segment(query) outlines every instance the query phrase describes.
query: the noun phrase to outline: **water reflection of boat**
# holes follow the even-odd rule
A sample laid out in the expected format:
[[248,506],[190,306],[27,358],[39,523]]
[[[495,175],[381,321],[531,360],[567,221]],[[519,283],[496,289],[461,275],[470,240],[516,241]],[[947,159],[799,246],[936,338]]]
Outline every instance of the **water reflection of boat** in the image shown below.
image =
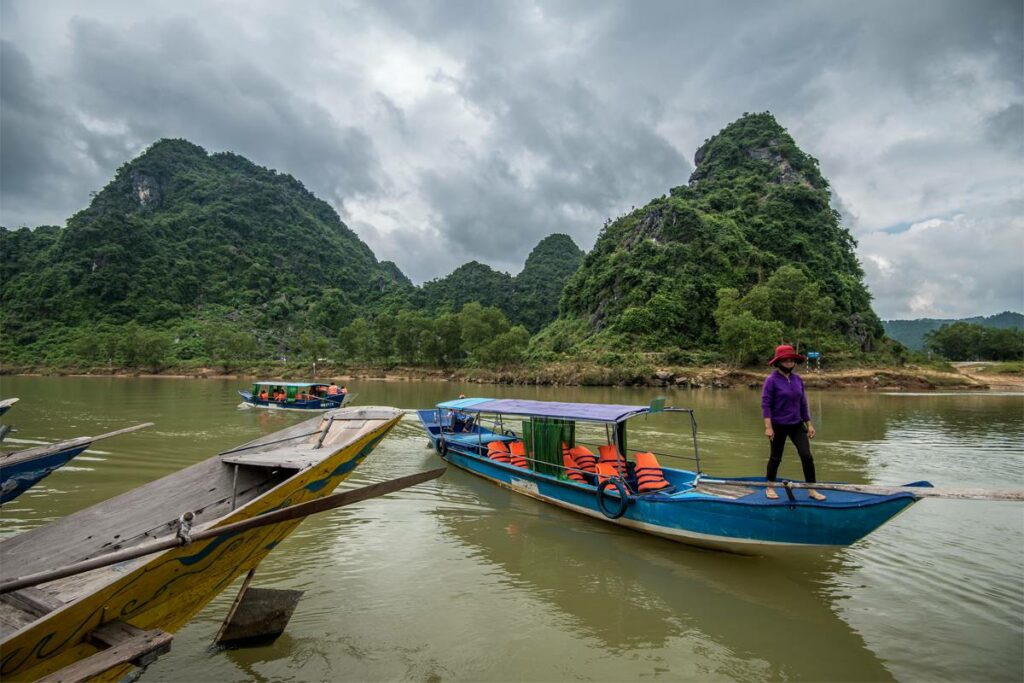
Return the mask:
[[0,454],[0,504],[13,500],[54,471],[58,469],[89,448],[96,441],[127,433],[152,425],[152,422],[96,436],[86,436],[27,449]]
[[[602,649],[612,653],[648,652],[666,668],[674,665],[657,654],[660,648],[670,648],[676,652],[690,644],[699,649],[703,678],[842,680],[892,680],[892,675],[853,628],[837,616],[827,598],[825,585],[842,561],[833,554],[819,555],[800,554],[791,562],[750,558],[742,560],[696,550],[681,552],[662,541],[605,527],[557,509],[532,507],[496,488],[465,481],[489,510],[441,507],[434,511],[446,536],[456,539],[480,558],[504,570],[505,580],[571,618],[569,629],[582,637],[596,639]],[[671,669],[663,674],[677,679]]]
[[[196,530],[215,528],[327,495],[359,465],[403,416],[396,408],[367,408],[338,410],[266,436],[97,505],[0,543],[2,581],[71,564],[181,532],[183,513],[194,512],[192,524]],[[294,520],[224,534],[121,563],[0,595],[0,676],[5,680],[33,680],[101,652],[90,635],[110,623],[127,624],[127,629],[175,632],[232,580],[255,566],[302,521]],[[106,672],[102,678],[119,679],[132,665],[120,663]]]
[[[856,542],[917,501],[918,495],[906,491],[884,494],[832,490],[825,501],[813,500],[806,489],[785,489],[785,494],[772,501],[762,493],[763,476],[712,480],[701,470],[696,444],[696,424],[691,410],[666,408],[662,405],[638,406],[470,398],[440,403],[435,410],[421,410],[417,413],[433,445],[446,461],[524,495],[637,530],[692,544],[754,554],[779,546],[844,546]],[[692,429],[696,472],[660,466],[653,452],[627,448],[627,421],[660,413],[685,416]],[[589,444],[600,456],[577,444],[576,424],[603,426],[605,434],[601,445]],[[920,481],[914,486],[931,486]]]

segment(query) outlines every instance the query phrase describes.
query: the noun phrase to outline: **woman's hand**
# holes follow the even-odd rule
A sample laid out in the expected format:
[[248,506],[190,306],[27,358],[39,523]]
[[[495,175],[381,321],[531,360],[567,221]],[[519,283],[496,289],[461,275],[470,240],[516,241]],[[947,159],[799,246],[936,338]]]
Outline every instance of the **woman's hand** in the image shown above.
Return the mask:
[[813,425],[809,421],[807,424],[807,433],[809,439],[814,439],[816,431]]
[[769,425],[765,427],[765,435],[771,442],[774,438],[774,432],[773,427]]

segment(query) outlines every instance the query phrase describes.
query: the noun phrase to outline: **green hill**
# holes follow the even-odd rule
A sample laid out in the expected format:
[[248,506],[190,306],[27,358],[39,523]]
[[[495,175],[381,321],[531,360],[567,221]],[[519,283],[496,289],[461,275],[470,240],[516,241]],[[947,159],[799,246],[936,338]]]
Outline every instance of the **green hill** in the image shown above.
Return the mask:
[[304,328],[338,329],[363,309],[406,300],[413,288],[392,263],[379,264],[371,250],[342,222],[330,206],[313,195],[295,178],[260,167],[233,153],[208,154],[202,148],[183,140],[161,140],[118,170],[113,180],[94,197],[89,207],[69,218],[66,228],[0,230],[3,287],[0,297],[4,360],[50,358],[69,338],[102,325],[134,324],[173,331],[179,344],[192,335],[195,325],[180,327],[185,322],[226,325],[252,337],[263,349],[288,349]]
[[565,284],[582,262],[583,253],[568,235],[554,234],[543,239],[530,253],[521,272],[514,277],[475,261],[462,265],[446,277],[423,284],[420,300],[425,308],[432,311],[459,310],[464,304],[475,301],[485,306],[494,306],[502,310],[513,324],[522,324],[533,334],[557,317],[559,300]]
[[560,319],[537,340],[538,347],[556,350],[595,348],[642,349],[701,348],[719,343],[727,354],[740,347],[757,355],[782,340],[828,349],[869,350],[883,337],[882,325],[873,311],[854,250],[855,242],[830,205],[829,187],[814,158],[803,152],[769,113],[745,115],[698,148],[690,182],[605,226],[594,247],[564,290]]
[[894,320],[882,321],[886,334],[911,349],[916,350],[924,350],[924,338],[927,333],[937,330],[943,326],[961,322],[999,329],[1015,329],[1024,331],[1024,314],[1006,311],[992,316],[978,316],[960,319],[937,319],[925,318],[909,320]]

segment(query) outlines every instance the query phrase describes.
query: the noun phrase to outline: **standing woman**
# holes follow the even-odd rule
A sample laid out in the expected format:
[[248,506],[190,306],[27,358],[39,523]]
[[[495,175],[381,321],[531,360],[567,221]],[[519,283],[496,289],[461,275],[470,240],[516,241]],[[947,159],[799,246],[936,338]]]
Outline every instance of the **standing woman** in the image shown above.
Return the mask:
[[[776,348],[775,354],[768,364],[776,369],[764,381],[761,401],[766,435],[770,442],[770,457],[768,462],[766,478],[769,483],[775,482],[787,437],[794,443],[802,464],[805,481],[810,484],[816,482],[815,469],[809,439],[813,439],[816,433],[810,418],[808,404],[802,379],[793,371],[797,363],[804,363],[805,357],[799,354],[789,345],[781,345]],[[825,500],[825,496],[813,489],[808,489],[808,494],[812,499],[820,501]],[[766,490],[767,499],[777,499],[778,495],[770,485]]]

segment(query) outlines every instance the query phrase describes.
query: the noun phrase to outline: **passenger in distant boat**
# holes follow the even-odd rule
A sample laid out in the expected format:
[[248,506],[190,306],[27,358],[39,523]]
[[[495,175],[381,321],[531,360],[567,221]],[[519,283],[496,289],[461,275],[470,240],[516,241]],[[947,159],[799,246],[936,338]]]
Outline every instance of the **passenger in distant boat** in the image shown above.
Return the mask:
[[347,386],[343,385],[340,390],[341,395],[347,395],[348,391]]
[[[805,480],[809,483],[816,482],[815,468],[809,442],[817,434],[810,419],[808,403],[802,379],[794,371],[796,364],[805,362],[805,357],[797,352],[789,345],[779,345],[768,365],[776,368],[764,381],[761,401],[765,432],[770,444],[770,453],[766,476],[768,482],[775,482],[787,438],[793,441],[801,461]],[[825,500],[825,496],[813,489],[807,489],[809,497],[818,501]],[[778,495],[771,486],[766,489],[766,498],[777,499]]]
[[266,389],[264,388],[259,394],[259,399],[264,401],[268,400],[268,393]]
[[327,394],[332,396],[337,395],[341,393],[341,389],[332,381],[327,390]]

